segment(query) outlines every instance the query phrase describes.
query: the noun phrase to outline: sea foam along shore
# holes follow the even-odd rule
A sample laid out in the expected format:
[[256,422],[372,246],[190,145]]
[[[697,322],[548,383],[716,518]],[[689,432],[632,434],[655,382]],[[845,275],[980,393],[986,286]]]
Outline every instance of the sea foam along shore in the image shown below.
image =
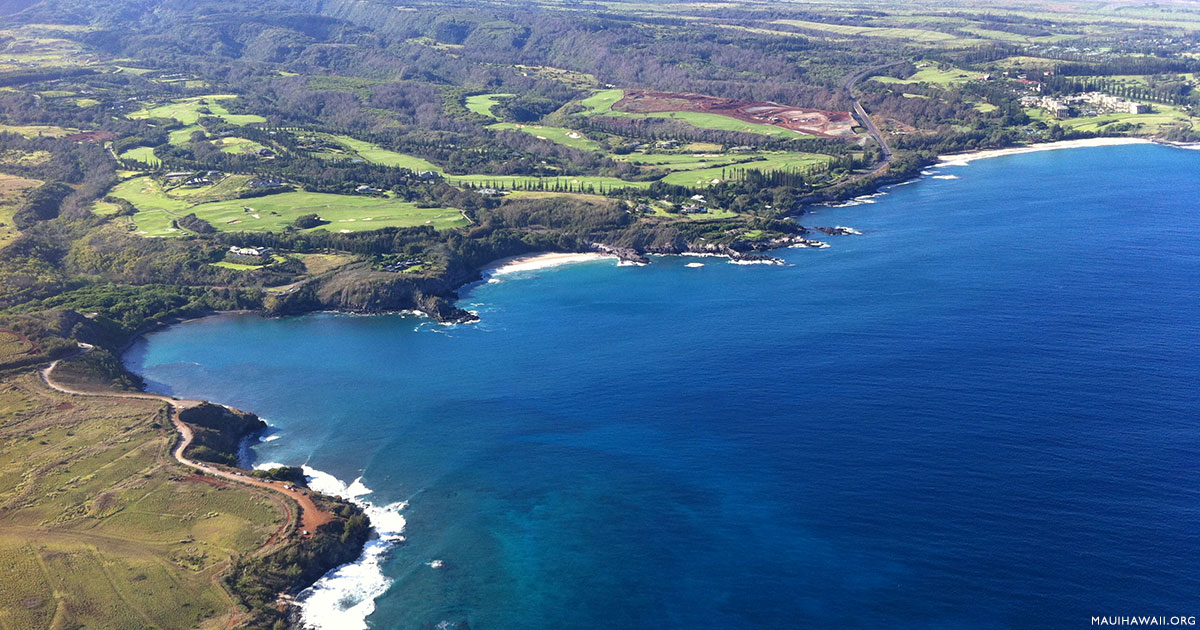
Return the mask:
[[1000,149],[975,151],[975,152],[939,156],[939,161],[933,167],[956,166],[964,166],[976,160],[1052,150],[1106,146],[1152,143],[1149,139],[1129,137],[1103,137],[1063,141]]
[[517,272],[536,270],[555,267],[570,264],[597,260],[612,259],[616,260],[618,257],[612,254],[590,253],[558,253],[548,252],[510,257],[497,260],[481,271],[484,279]]
[[[391,582],[382,571],[382,563],[388,550],[404,540],[403,533],[406,523],[401,511],[408,505],[405,501],[379,507],[361,498],[372,493],[358,477],[348,485],[329,474],[306,466],[301,466],[310,488],[315,491],[349,500],[360,506],[368,516],[377,537],[367,542],[361,556],[353,562],[341,566],[328,573],[298,596],[301,627],[313,630],[367,630],[366,618],[375,611],[375,600],[390,587]],[[270,462],[256,465],[255,469],[270,469],[284,465]]]

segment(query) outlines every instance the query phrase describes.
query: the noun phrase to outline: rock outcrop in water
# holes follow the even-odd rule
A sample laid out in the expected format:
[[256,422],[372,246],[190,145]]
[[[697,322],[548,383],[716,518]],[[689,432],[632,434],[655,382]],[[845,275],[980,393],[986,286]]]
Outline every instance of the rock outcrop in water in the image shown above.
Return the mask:
[[455,323],[473,321],[474,315],[453,305],[453,300],[458,299],[454,289],[470,279],[454,282],[450,277],[434,277],[416,276],[375,270],[363,265],[313,280],[289,292],[270,297],[264,303],[266,313],[270,315],[292,315],[321,310],[332,310],[355,313],[379,313],[412,310],[421,311],[441,322]]
[[184,409],[179,412],[179,419],[191,426],[193,433],[193,440],[186,453],[190,458],[228,465],[236,465],[238,452],[244,440],[267,429],[267,424],[254,414],[215,404],[205,402],[193,407]]

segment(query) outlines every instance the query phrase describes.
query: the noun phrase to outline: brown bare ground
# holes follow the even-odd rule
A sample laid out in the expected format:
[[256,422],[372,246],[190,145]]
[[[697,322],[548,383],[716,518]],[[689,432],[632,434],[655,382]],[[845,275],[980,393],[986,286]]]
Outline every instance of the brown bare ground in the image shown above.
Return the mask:
[[845,137],[853,135],[854,120],[850,112],[813,109],[788,106],[770,102],[736,100],[696,94],[663,92],[643,90],[627,90],[623,98],[612,106],[614,110],[630,113],[694,112],[720,115],[751,123],[772,125],[817,136],[830,137]]

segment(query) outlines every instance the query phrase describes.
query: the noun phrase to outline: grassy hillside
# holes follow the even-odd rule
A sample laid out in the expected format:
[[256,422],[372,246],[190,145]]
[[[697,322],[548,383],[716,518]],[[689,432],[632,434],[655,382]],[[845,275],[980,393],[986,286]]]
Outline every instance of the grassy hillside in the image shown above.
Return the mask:
[[0,381],[0,412],[6,420],[0,427],[0,573],[21,576],[21,580],[6,580],[0,592],[0,628],[27,630],[60,628],[132,629],[139,628],[224,628],[233,603],[215,581],[233,557],[260,549],[282,525],[286,513],[272,494],[195,475],[172,460],[168,450],[175,437],[159,403],[151,401],[71,396],[50,391],[33,372]]

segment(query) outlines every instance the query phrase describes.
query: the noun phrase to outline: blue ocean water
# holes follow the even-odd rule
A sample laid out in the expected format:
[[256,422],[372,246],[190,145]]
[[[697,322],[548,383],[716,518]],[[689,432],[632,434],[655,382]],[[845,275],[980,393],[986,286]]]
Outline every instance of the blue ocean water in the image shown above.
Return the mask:
[[851,207],[820,209],[801,221],[809,225],[851,225],[864,235],[829,239],[829,250],[782,250],[787,266],[737,266],[720,259],[661,258],[645,268],[600,261],[514,275],[466,291],[462,304],[481,313],[478,325],[443,327],[413,316],[352,317],[326,314],[279,320],[223,315],[153,333],[125,358],[157,391],[215,400],[259,413],[277,428],[279,438],[256,447],[259,460],[308,465],[348,482],[360,477],[376,506],[405,500],[406,542],[386,551],[380,569],[388,582],[366,622],[373,628],[599,628],[1084,628],[1098,615],[1200,615],[1200,156],[1200,152],[1136,145],[1035,153],[938,168],[939,173]]

